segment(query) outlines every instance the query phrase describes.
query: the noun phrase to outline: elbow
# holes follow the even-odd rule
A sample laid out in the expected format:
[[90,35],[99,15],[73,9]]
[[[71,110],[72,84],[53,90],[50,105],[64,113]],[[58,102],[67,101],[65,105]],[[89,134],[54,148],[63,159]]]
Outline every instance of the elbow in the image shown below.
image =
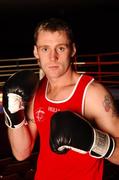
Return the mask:
[[13,155],[17,161],[22,161],[28,158],[31,154],[31,152],[26,151],[28,152],[25,151],[23,152],[13,152]]
[[18,161],[23,161],[27,159],[30,155],[24,156],[18,155],[14,155],[15,159]]

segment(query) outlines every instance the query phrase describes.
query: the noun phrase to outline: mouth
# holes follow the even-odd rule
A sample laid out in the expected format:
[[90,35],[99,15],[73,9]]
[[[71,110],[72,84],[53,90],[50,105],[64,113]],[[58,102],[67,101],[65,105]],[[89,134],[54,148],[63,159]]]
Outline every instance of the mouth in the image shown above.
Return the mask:
[[58,69],[60,67],[57,65],[52,65],[47,68],[51,69]]

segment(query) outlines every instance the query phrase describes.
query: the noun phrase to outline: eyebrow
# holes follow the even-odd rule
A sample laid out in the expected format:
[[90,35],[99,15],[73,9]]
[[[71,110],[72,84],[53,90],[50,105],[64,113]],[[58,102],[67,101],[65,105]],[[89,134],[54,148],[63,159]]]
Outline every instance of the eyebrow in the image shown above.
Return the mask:
[[[68,43],[64,44],[66,43],[61,43],[56,45],[57,46],[64,46],[69,47],[70,46],[70,42],[68,45]],[[37,48],[47,47],[51,46],[46,44],[45,46],[45,44],[43,45],[36,45]]]

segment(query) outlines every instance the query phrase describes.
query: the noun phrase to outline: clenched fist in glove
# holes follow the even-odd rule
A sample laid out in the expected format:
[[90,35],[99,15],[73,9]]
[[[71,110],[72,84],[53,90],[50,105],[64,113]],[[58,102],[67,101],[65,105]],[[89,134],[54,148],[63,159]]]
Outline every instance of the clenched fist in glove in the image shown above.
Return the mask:
[[13,128],[17,128],[22,126],[25,122],[25,115],[24,113],[25,105],[30,99],[32,97],[35,90],[38,82],[38,78],[33,71],[29,70],[21,70],[11,76],[6,82],[3,87],[3,108],[5,116],[5,123],[8,127]]
[[74,113],[70,111],[61,111],[63,112],[58,112],[53,115],[51,119],[50,140],[50,144],[52,151],[53,151],[60,154],[68,152],[70,149],[83,154],[89,152],[90,155],[97,158],[109,158],[112,154],[114,150],[115,144],[114,139],[107,134],[103,132],[92,127],[87,120],[86,120],[77,114]]

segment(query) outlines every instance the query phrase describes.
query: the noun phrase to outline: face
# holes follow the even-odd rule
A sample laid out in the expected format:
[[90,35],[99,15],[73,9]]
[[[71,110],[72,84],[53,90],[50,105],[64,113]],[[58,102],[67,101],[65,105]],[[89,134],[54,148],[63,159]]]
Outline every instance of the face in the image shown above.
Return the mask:
[[34,54],[35,56],[39,61],[41,67],[45,73],[47,77],[53,78],[57,78],[65,74],[70,68],[71,71],[71,67],[70,65],[71,61],[71,57],[73,57],[76,51],[75,45],[73,44],[72,46],[69,40],[65,31],[58,31],[54,32],[46,31],[40,31],[38,37],[36,46],[34,46]]

